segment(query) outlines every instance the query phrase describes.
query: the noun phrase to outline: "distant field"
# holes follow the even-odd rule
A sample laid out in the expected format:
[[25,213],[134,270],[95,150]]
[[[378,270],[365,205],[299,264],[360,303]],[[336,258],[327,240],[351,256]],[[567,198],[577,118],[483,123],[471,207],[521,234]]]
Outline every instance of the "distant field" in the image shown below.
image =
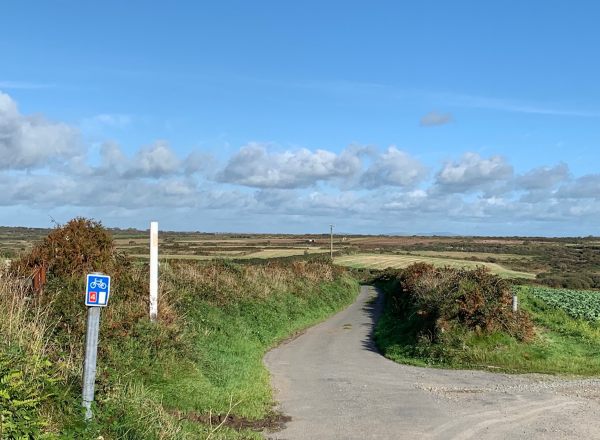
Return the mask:
[[523,259],[530,259],[533,257],[524,255],[503,253],[481,252],[446,251],[415,251],[410,254],[415,255],[430,257],[452,258],[459,259],[469,259],[474,258],[482,261],[488,258],[494,258],[498,260]]
[[[334,252],[343,254],[354,255],[350,260],[337,260],[348,266],[373,267],[403,267],[414,261],[427,261],[439,266],[470,267],[482,264],[505,277],[533,278],[538,273],[541,283],[572,288],[600,288],[600,241],[598,237],[549,238],[545,237],[504,237],[372,235],[334,234],[333,241]],[[189,259],[193,260],[273,258],[303,255],[307,249],[309,254],[329,252],[330,240],[328,228],[323,233],[291,234],[268,234],[159,231],[159,254],[162,259]],[[50,229],[38,229],[0,226],[0,259],[16,259],[49,233]],[[112,233],[118,250],[129,256],[146,259],[149,253],[149,230],[113,229]],[[370,256],[356,259],[360,255]]]
[[534,274],[526,272],[521,272],[508,269],[498,264],[485,262],[478,262],[448,258],[444,258],[412,255],[361,254],[351,255],[338,257],[334,260],[336,264],[356,268],[371,268],[375,269],[396,268],[404,268],[416,262],[422,262],[431,264],[440,267],[446,266],[472,268],[483,265],[490,269],[491,272],[506,278],[522,278],[531,279],[536,278]]
[[[198,260],[206,260],[222,258],[235,259],[249,259],[258,258],[262,259],[275,258],[303,255],[306,253],[310,254],[325,253],[330,251],[328,249],[312,248],[291,248],[289,249],[263,249],[248,253],[234,253],[225,251],[221,254],[217,252],[210,255],[169,254],[159,254],[159,259],[175,259]],[[149,254],[132,254],[133,257],[140,258],[149,258]]]

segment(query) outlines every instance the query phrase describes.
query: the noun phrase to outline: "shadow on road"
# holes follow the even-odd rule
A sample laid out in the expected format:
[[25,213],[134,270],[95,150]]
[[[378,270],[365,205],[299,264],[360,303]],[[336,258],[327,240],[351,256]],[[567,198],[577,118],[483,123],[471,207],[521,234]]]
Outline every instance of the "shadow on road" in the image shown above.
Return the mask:
[[381,355],[381,353],[378,349],[373,339],[375,326],[382,312],[384,303],[384,293],[374,287],[377,294],[373,300],[367,301],[363,307],[370,319],[368,323],[362,324],[365,326],[369,326],[370,328],[367,338],[362,341],[362,346],[365,350],[377,353]]

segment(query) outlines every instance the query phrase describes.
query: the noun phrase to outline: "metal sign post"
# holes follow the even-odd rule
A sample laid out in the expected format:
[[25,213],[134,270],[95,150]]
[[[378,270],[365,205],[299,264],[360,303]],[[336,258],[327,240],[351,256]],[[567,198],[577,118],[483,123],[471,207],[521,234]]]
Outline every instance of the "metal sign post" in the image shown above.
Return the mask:
[[87,274],[86,281],[86,292],[85,303],[88,308],[88,312],[86,338],[86,345],[84,365],[82,398],[85,411],[85,420],[90,421],[93,415],[91,407],[94,400],[95,380],[96,376],[97,354],[98,341],[100,322],[101,308],[107,306],[110,293],[110,276],[99,273]]

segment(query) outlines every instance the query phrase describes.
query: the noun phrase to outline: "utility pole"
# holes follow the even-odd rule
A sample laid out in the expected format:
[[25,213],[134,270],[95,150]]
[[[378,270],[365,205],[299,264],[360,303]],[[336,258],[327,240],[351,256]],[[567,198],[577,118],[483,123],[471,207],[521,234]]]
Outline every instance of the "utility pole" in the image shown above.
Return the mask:
[[333,231],[334,225],[332,224],[330,224],[330,254],[332,261],[333,259]]

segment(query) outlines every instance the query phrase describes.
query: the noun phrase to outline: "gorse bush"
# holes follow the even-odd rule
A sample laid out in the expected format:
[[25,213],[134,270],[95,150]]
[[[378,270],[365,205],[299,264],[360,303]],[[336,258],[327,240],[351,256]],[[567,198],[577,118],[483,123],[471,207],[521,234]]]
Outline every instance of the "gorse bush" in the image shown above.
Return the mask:
[[469,335],[488,335],[496,333],[502,333],[522,341],[530,339],[533,335],[533,325],[528,315],[521,311],[514,313],[511,306],[512,298],[511,288],[506,281],[482,268],[470,270],[447,268],[439,268],[423,263],[417,263],[403,270],[387,272],[379,280],[388,282],[388,302],[393,318],[402,321],[400,330],[404,335],[405,340],[416,354],[441,358],[452,356],[452,349],[462,349]]
[[47,269],[49,274],[60,277],[71,276],[94,271],[118,272],[127,260],[116,252],[111,234],[98,221],[82,218],[75,218],[64,225],[56,227],[43,241],[35,245],[31,251],[14,262],[11,266],[11,272],[28,276],[35,267],[43,266]]

